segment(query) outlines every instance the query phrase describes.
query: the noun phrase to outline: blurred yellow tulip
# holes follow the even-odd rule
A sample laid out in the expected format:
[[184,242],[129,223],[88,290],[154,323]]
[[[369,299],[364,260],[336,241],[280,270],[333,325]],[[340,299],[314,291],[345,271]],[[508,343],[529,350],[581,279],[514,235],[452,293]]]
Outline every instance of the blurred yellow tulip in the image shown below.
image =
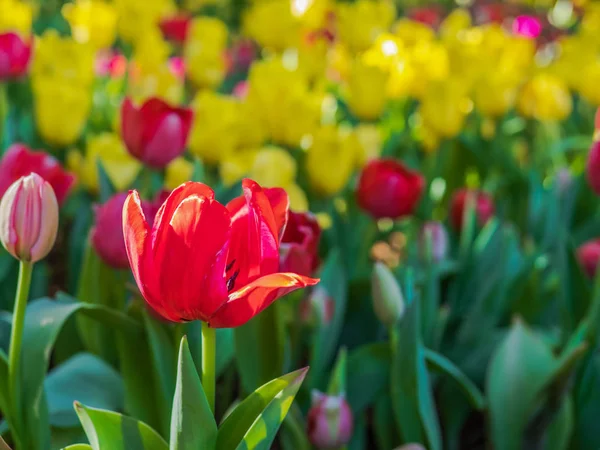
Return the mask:
[[550,74],[542,72],[534,76],[526,83],[521,92],[518,101],[518,109],[524,116],[543,121],[556,121],[565,119],[571,113],[572,107],[572,100],[567,85],[560,79]]
[[215,164],[232,153],[238,147],[239,141],[238,126],[240,114],[240,105],[237,99],[232,97],[215,93],[211,91],[201,91],[196,96],[191,105],[194,112],[194,119],[189,140],[189,147],[191,152],[202,159],[205,164]]
[[362,168],[367,162],[380,156],[383,144],[383,140],[380,129],[376,124],[360,123],[354,130],[359,143],[356,161],[357,168]]
[[483,76],[475,83],[473,93],[473,98],[475,106],[482,114],[491,118],[497,118],[507,113],[515,104],[518,90],[516,85],[500,71],[496,70],[492,70]]
[[19,0],[0,0],[0,11],[3,11],[0,15],[0,33],[8,32],[10,31],[19,33],[24,37],[31,34],[31,30],[34,12],[33,4]]
[[263,2],[253,4],[245,13],[243,21],[243,27],[245,34],[253,39],[263,47],[277,51],[281,51],[290,47],[294,47],[298,44],[300,32],[300,22],[296,16],[292,14],[292,5],[290,1],[276,0]]
[[135,46],[136,42],[145,38],[145,32],[150,28],[157,25],[162,18],[170,15],[176,12],[177,8],[174,0],[114,0],[114,4],[118,12],[118,31],[121,38],[127,42]]
[[423,42],[432,41],[436,38],[435,31],[427,25],[420,22],[404,18],[401,18],[395,25],[395,35],[407,46],[413,46]]
[[312,146],[308,150],[306,157],[305,164],[309,182],[312,189],[320,195],[331,196],[339,192],[348,182],[353,172],[360,149],[360,144],[356,135],[347,130],[340,129],[334,126],[327,126],[319,129],[314,133]]
[[352,52],[360,52],[366,50],[380,34],[387,31],[393,22],[395,17],[395,9],[392,2],[384,0],[358,0],[351,3],[344,2],[337,4],[336,12],[338,35],[342,42],[347,45],[348,49]]
[[466,94],[465,89],[460,80],[452,79],[442,81],[432,82],[429,87],[422,100],[419,111],[425,127],[431,130],[437,136],[449,138],[457,136],[462,130],[467,114],[472,110],[472,103]]
[[591,60],[588,60],[579,75],[578,86],[578,90],[582,96],[584,98],[591,104],[595,106],[600,106],[600,61],[595,58]]
[[271,187],[282,187],[287,186],[295,181],[297,169],[296,161],[288,151],[282,148],[274,146],[268,146],[259,150],[256,155],[251,169],[248,176],[264,186]]
[[461,8],[456,8],[444,19],[440,26],[440,34],[443,39],[449,40],[457,38],[458,34],[471,27],[472,21],[471,16],[468,10]]
[[94,49],[105,49],[112,46],[116,37],[117,15],[117,11],[113,4],[100,0],[78,0],[74,3],[68,3],[63,6],[62,13],[65,18],[71,27],[72,35],[76,41],[82,43],[90,43]]
[[228,31],[226,24],[218,19],[210,17],[198,17],[193,20],[191,25],[184,49],[184,57],[187,70],[187,74],[191,81],[199,88],[213,88],[219,85],[225,76],[226,70],[225,52],[227,47]]
[[85,156],[76,150],[71,150],[67,156],[67,164],[70,170],[76,173],[79,181],[90,191],[97,192],[99,188],[98,167],[98,161],[100,161],[110,180],[118,192],[129,188],[137,176],[141,167],[140,163],[127,152],[123,143],[116,133],[105,132],[98,135],[87,137]]
[[383,70],[377,67],[365,64],[361,59],[357,59],[352,66],[349,76],[347,86],[347,99],[348,107],[357,118],[364,120],[374,120],[380,117],[387,103],[386,88],[386,84],[388,76]]
[[174,160],[166,167],[165,176],[165,185],[167,189],[172,190],[184,183],[191,180],[194,173],[194,164],[183,157],[179,157]]
[[34,103],[34,116],[39,134],[47,142],[56,146],[63,147],[73,144],[80,136],[86,123],[91,107],[91,93],[89,89],[77,86],[68,81],[50,77],[35,78],[33,83]]
[[243,150],[238,150],[222,158],[219,167],[219,174],[221,179],[226,186],[231,186],[249,174],[254,163],[258,149],[245,149]]
[[292,183],[285,186],[280,186],[284,188],[288,195],[290,204],[290,209],[296,212],[305,212],[309,210],[309,203],[306,194],[298,184]]

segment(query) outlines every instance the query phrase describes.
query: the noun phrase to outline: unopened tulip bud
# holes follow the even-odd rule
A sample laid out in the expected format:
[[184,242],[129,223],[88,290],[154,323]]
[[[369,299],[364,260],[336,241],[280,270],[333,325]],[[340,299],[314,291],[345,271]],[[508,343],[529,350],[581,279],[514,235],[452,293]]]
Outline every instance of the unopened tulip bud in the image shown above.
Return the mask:
[[307,432],[310,442],[318,449],[337,449],[347,444],[350,440],[352,436],[353,426],[353,415],[344,395],[334,396],[330,396],[315,390],[312,394],[312,405],[307,418]]
[[444,226],[439,222],[432,221],[425,223],[421,231],[421,237],[420,242],[422,251],[421,252],[423,256],[428,257],[427,252],[431,252],[431,257],[434,262],[439,262],[446,258],[448,250],[448,235]]
[[586,167],[586,177],[589,184],[593,191],[598,195],[600,195],[600,141],[596,140],[593,144],[589,152]]
[[374,312],[379,320],[385,325],[389,327],[393,326],[402,317],[405,307],[404,299],[399,284],[390,270],[385,264],[378,262],[374,265],[372,276],[372,296]]
[[587,275],[591,278],[595,276],[599,261],[600,261],[600,240],[591,240],[581,245],[577,250],[577,258],[580,264],[583,268]]
[[0,202],[0,239],[3,245],[9,253],[19,260],[27,262],[36,262],[44,258],[50,251],[55,243],[58,226],[58,205],[56,197],[51,185],[35,172],[29,175],[22,177],[11,185],[5,193]]
[[573,184],[573,176],[568,168],[561,168],[556,174],[556,185],[560,194],[564,194],[570,189]]

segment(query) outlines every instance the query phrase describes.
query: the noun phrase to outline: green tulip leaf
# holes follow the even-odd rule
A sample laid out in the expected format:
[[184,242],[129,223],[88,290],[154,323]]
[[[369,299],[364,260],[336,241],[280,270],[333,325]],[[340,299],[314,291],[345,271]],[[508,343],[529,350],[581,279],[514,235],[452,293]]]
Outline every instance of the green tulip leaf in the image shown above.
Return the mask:
[[192,357],[186,338],[184,337],[181,342],[179,353],[176,386],[171,417],[170,450],[194,450],[203,449],[210,450],[214,448],[217,436],[217,426],[205,394]]
[[50,372],[46,378],[44,385],[47,398],[50,425],[57,427],[65,428],[78,426],[79,422],[72,403],[76,400],[97,408],[113,410],[123,410],[124,385],[120,375],[104,361],[89,353],[81,353],[74,356]]
[[550,350],[545,343],[518,319],[513,325],[509,333],[495,352],[488,368],[487,383],[487,390],[489,404],[491,428],[491,434],[496,450],[510,450],[521,447],[524,432],[529,422],[532,409],[535,405],[543,388],[556,370],[557,364]]
[[93,448],[88,444],[76,444],[65,447],[61,450],[93,450]]
[[304,368],[275,379],[260,387],[239,404],[227,417],[218,430],[216,450],[268,450],[297,393],[307,373],[308,368]]
[[390,382],[390,371],[391,363],[390,346],[386,343],[374,343],[367,344],[354,350],[349,353],[347,361],[347,399],[354,413],[358,414],[376,401],[380,394],[387,390]]
[[147,425],[132,418],[110,411],[87,407],[79,403],[75,403],[75,409],[93,450],[169,450],[168,445],[159,434]]

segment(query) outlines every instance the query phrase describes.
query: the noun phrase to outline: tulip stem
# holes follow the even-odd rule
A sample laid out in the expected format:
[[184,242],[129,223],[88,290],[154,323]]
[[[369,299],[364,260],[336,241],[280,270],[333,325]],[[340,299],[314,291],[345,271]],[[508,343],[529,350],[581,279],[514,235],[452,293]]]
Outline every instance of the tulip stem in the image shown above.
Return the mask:
[[26,307],[30,288],[33,264],[29,262],[21,261],[20,265],[17,289],[13,313],[11,335],[9,354],[9,365],[8,369],[9,373],[9,395],[12,399],[12,418],[18,424],[20,416],[20,395],[18,383],[21,347]]
[[215,329],[210,327],[208,323],[202,322],[202,385],[212,412],[215,413],[215,387],[216,375],[215,371],[216,339],[216,333]]

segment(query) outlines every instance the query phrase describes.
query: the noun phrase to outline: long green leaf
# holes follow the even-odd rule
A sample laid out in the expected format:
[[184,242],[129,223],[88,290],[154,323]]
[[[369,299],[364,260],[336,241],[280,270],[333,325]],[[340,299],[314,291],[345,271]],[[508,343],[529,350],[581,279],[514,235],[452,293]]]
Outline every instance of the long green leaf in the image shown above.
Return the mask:
[[122,379],[116,371],[102,360],[90,353],[81,353],[74,356],[50,372],[46,378],[44,386],[46,392],[51,425],[64,428],[79,426],[79,421],[73,407],[73,402],[77,400],[97,408],[112,410],[123,410],[124,387]]
[[170,450],[196,450],[201,449],[212,450],[215,446],[217,435],[217,426],[206,397],[185,337],[181,340],[178,362],[177,380],[171,417]]
[[54,301],[47,298],[40,299],[30,303],[27,308],[24,329],[21,362],[21,386],[22,404],[27,406],[23,413],[23,421],[27,434],[25,438],[29,447],[43,449],[48,448],[50,444],[49,421],[44,384],[44,379],[48,368],[51,352],[58,335],[63,326],[72,315],[78,312],[108,324],[120,332],[134,336],[141,331],[140,325],[122,313],[101,306],[69,301],[69,296],[61,296],[66,301]]
[[425,349],[425,353],[426,361],[434,368],[450,376],[457,384],[464,393],[473,407],[478,410],[484,410],[486,403],[484,396],[475,384],[453,363],[442,355],[430,350]]
[[147,425],[132,418],[114,412],[87,407],[79,403],[75,403],[75,409],[93,450],[168,450],[168,446],[158,433]]
[[304,368],[273,380],[259,388],[251,394],[234,409],[220,426],[217,437],[217,450],[255,449],[268,449],[275,436],[280,425],[288,411],[299,388],[307,373],[308,368]]
[[93,450],[91,446],[88,444],[76,444],[65,447],[61,450]]
[[389,345],[386,343],[373,343],[367,344],[354,350],[349,353],[347,363],[347,399],[354,413],[358,414],[370,405],[374,403],[381,393],[389,389],[390,377],[391,357]]

